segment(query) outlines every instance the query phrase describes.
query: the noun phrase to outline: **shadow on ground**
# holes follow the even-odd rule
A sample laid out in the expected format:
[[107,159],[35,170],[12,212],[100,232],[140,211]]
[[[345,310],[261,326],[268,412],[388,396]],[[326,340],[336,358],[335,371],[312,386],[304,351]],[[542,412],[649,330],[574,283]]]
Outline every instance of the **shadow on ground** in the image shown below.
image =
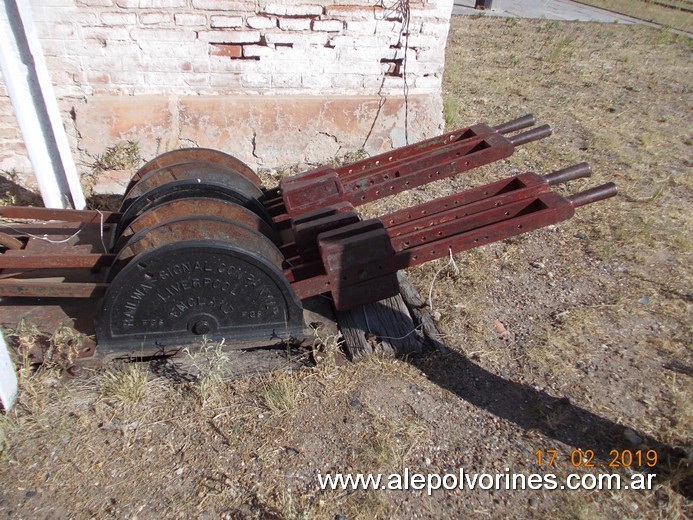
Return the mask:
[[[680,465],[686,463],[687,452],[682,448],[665,444],[641,432],[635,432],[642,442],[638,447],[634,447],[623,434],[627,426],[595,414],[571,402],[566,398],[558,398],[529,386],[505,379],[481,367],[457,352],[451,351],[444,354],[438,353],[407,360],[425,374],[430,381],[455,394],[469,403],[498,417],[512,422],[526,430],[535,430],[546,436],[576,448],[594,450],[596,459],[605,464],[610,461],[609,452],[613,450],[655,449],[660,457],[656,470],[666,478],[676,474]],[[672,486],[689,500],[693,496],[693,476],[689,471],[685,478]]]

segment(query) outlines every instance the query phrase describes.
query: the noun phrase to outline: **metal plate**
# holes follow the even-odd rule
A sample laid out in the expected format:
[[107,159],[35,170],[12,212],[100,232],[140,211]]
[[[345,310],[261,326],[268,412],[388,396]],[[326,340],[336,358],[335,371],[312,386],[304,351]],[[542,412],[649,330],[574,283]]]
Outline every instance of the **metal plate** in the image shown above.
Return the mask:
[[228,201],[216,199],[194,197],[173,200],[163,203],[152,208],[143,213],[122,230],[121,234],[115,238],[115,243],[112,250],[117,253],[128,241],[134,234],[156,226],[164,222],[179,218],[202,217],[206,216],[213,217],[222,217],[226,220],[236,222],[244,226],[257,231],[269,238],[275,245],[280,246],[280,240],[276,232],[263,220],[254,213],[237,204]]
[[262,182],[252,169],[246,164],[233,156],[217,150],[205,148],[185,148],[167,152],[156,157],[139,169],[132,178],[126,190],[127,193],[140,179],[153,170],[179,163],[192,162],[206,162],[218,164],[232,169],[240,173],[258,187],[262,187]]
[[99,348],[106,355],[112,354],[136,356],[139,350],[159,347],[163,353],[184,345],[202,341],[203,336],[232,345],[276,340],[303,333],[302,307],[281,270],[283,258],[275,246],[261,234],[234,223],[214,218],[196,218],[170,221],[134,236],[119,254],[111,274],[111,284],[101,304],[96,323],[96,331]]

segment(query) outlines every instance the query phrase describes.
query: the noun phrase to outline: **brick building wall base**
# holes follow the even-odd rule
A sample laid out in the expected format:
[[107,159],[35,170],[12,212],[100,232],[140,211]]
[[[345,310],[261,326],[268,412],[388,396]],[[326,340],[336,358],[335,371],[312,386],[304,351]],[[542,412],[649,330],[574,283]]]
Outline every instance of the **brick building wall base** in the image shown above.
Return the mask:
[[[95,96],[71,109],[82,164],[88,164],[110,144],[131,140],[138,142],[144,161],[173,149],[190,146],[214,148],[234,155],[255,169],[279,169],[297,164],[307,169],[320,164],[328,163],[334,158],[362,148],[371,155],[410,143],[440,134],[443,127],[440,95],[414,95],[405,97],[347,96],[330,97],[300,96],[275,97],[265,96],[130,96]],[[127,183],[127,177],[96,185],[103,192],[115,192]]]

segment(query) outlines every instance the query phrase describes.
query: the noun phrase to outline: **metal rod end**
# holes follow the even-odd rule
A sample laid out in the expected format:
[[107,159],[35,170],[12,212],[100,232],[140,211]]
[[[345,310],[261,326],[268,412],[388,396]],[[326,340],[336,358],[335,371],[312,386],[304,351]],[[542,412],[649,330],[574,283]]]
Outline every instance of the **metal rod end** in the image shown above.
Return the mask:
[[515,146],[526,144],[530,142],[536,141],[550,136],[552,133],[551,127],[548,125],[544,125],[513,136],[509,138],[510,142]]
[[617,186],[612,182],[611,182],[595,187],[568,197],[567,199],[575,208],[609,198],[614,197],[618,193]]
[[544,178],[551,186],[580,178],[590,177],[592,173],[591,168],[588,163],[584,162],[563,169],[552,172],[544,176]]
[[497,133],[502,134],[506,134],[510,132],[521,130],[535,125],[536,121],[533,114],[528,114],[516,119],[496,126],[494,129]]

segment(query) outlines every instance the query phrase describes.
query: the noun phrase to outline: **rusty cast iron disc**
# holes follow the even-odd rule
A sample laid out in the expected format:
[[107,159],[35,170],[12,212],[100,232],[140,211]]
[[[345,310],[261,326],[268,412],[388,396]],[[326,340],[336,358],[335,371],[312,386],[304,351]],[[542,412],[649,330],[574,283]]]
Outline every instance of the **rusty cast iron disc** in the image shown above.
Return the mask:
[[179,218],[192,217],[221,217],[226,220],[234,222],[259,232],[270,239],[275,245],[279,246],[280,242],[278,235],[268,224],[254,213],[239,205],[225,200],[195,197],[167,201],[154,207],[141,214],[126,227],[122,230],[120,235],[115,237],[114,244],[112,251],[118,253],[131,237],[137,233],[154,227],[161,223]]
[[248,179],[260,189],[262,186],[262,182],[252,169],[248,165],[231,155],[217,150],[205,148],[185,148],[167,152],[156,157],[140,168],[133,176],[126,190],[126,193],[143,177],[151,171],[175,164],[189,162],[206,162],[213,163],[233,169]]
[[282,270],[283,256],[266,236],[235,223],[215,218],[192,218],[174,220],[136,234],[120,252],[109,275],[111,282],[100,307],[96,322],[98,349],[106,355],[137,356],[139,352],[157,349],[165,353],[183,345],[201,342],[204,336],[215,341],[224,340],[228,346],[267,345],[280,339],[303,333],[302,307]]
[[266,237],[258,231],[239,223],[220,216],[197,216],[177,218],[163,222],[142,230],[132,236],[120,250],[112,263],[107,279],[111,281],[132,259],[145,252],[162,246],[188,240],[227,240],[241,245],[249,250],[257,252],[270,261],[279,269],[283,268],[284,257],[276,246]]
[[116,231],[116,237],[138,216],[161,204],[173,200],[195,197],[230,201],[246,208],[258,215],[272,227],[272,220],[265,208],[259,200],[263,193],[245,178],[230,170],[207,163],[189,163],[184,165],[179,164],[150,172],[137,183],[128,193],[121,207],[122,215]]
[[126,192],[120,210],[122,212],[137,199],[154,188],[177,181],[186,180],[193,180],[199,183],[214,181],[241,189],[251,197],[260,198],[263,194],[262,190],[240,173],[230,168],[209,162],[196,161],[196,162],[179,163],[167,166],[151,171],[146,174]]

